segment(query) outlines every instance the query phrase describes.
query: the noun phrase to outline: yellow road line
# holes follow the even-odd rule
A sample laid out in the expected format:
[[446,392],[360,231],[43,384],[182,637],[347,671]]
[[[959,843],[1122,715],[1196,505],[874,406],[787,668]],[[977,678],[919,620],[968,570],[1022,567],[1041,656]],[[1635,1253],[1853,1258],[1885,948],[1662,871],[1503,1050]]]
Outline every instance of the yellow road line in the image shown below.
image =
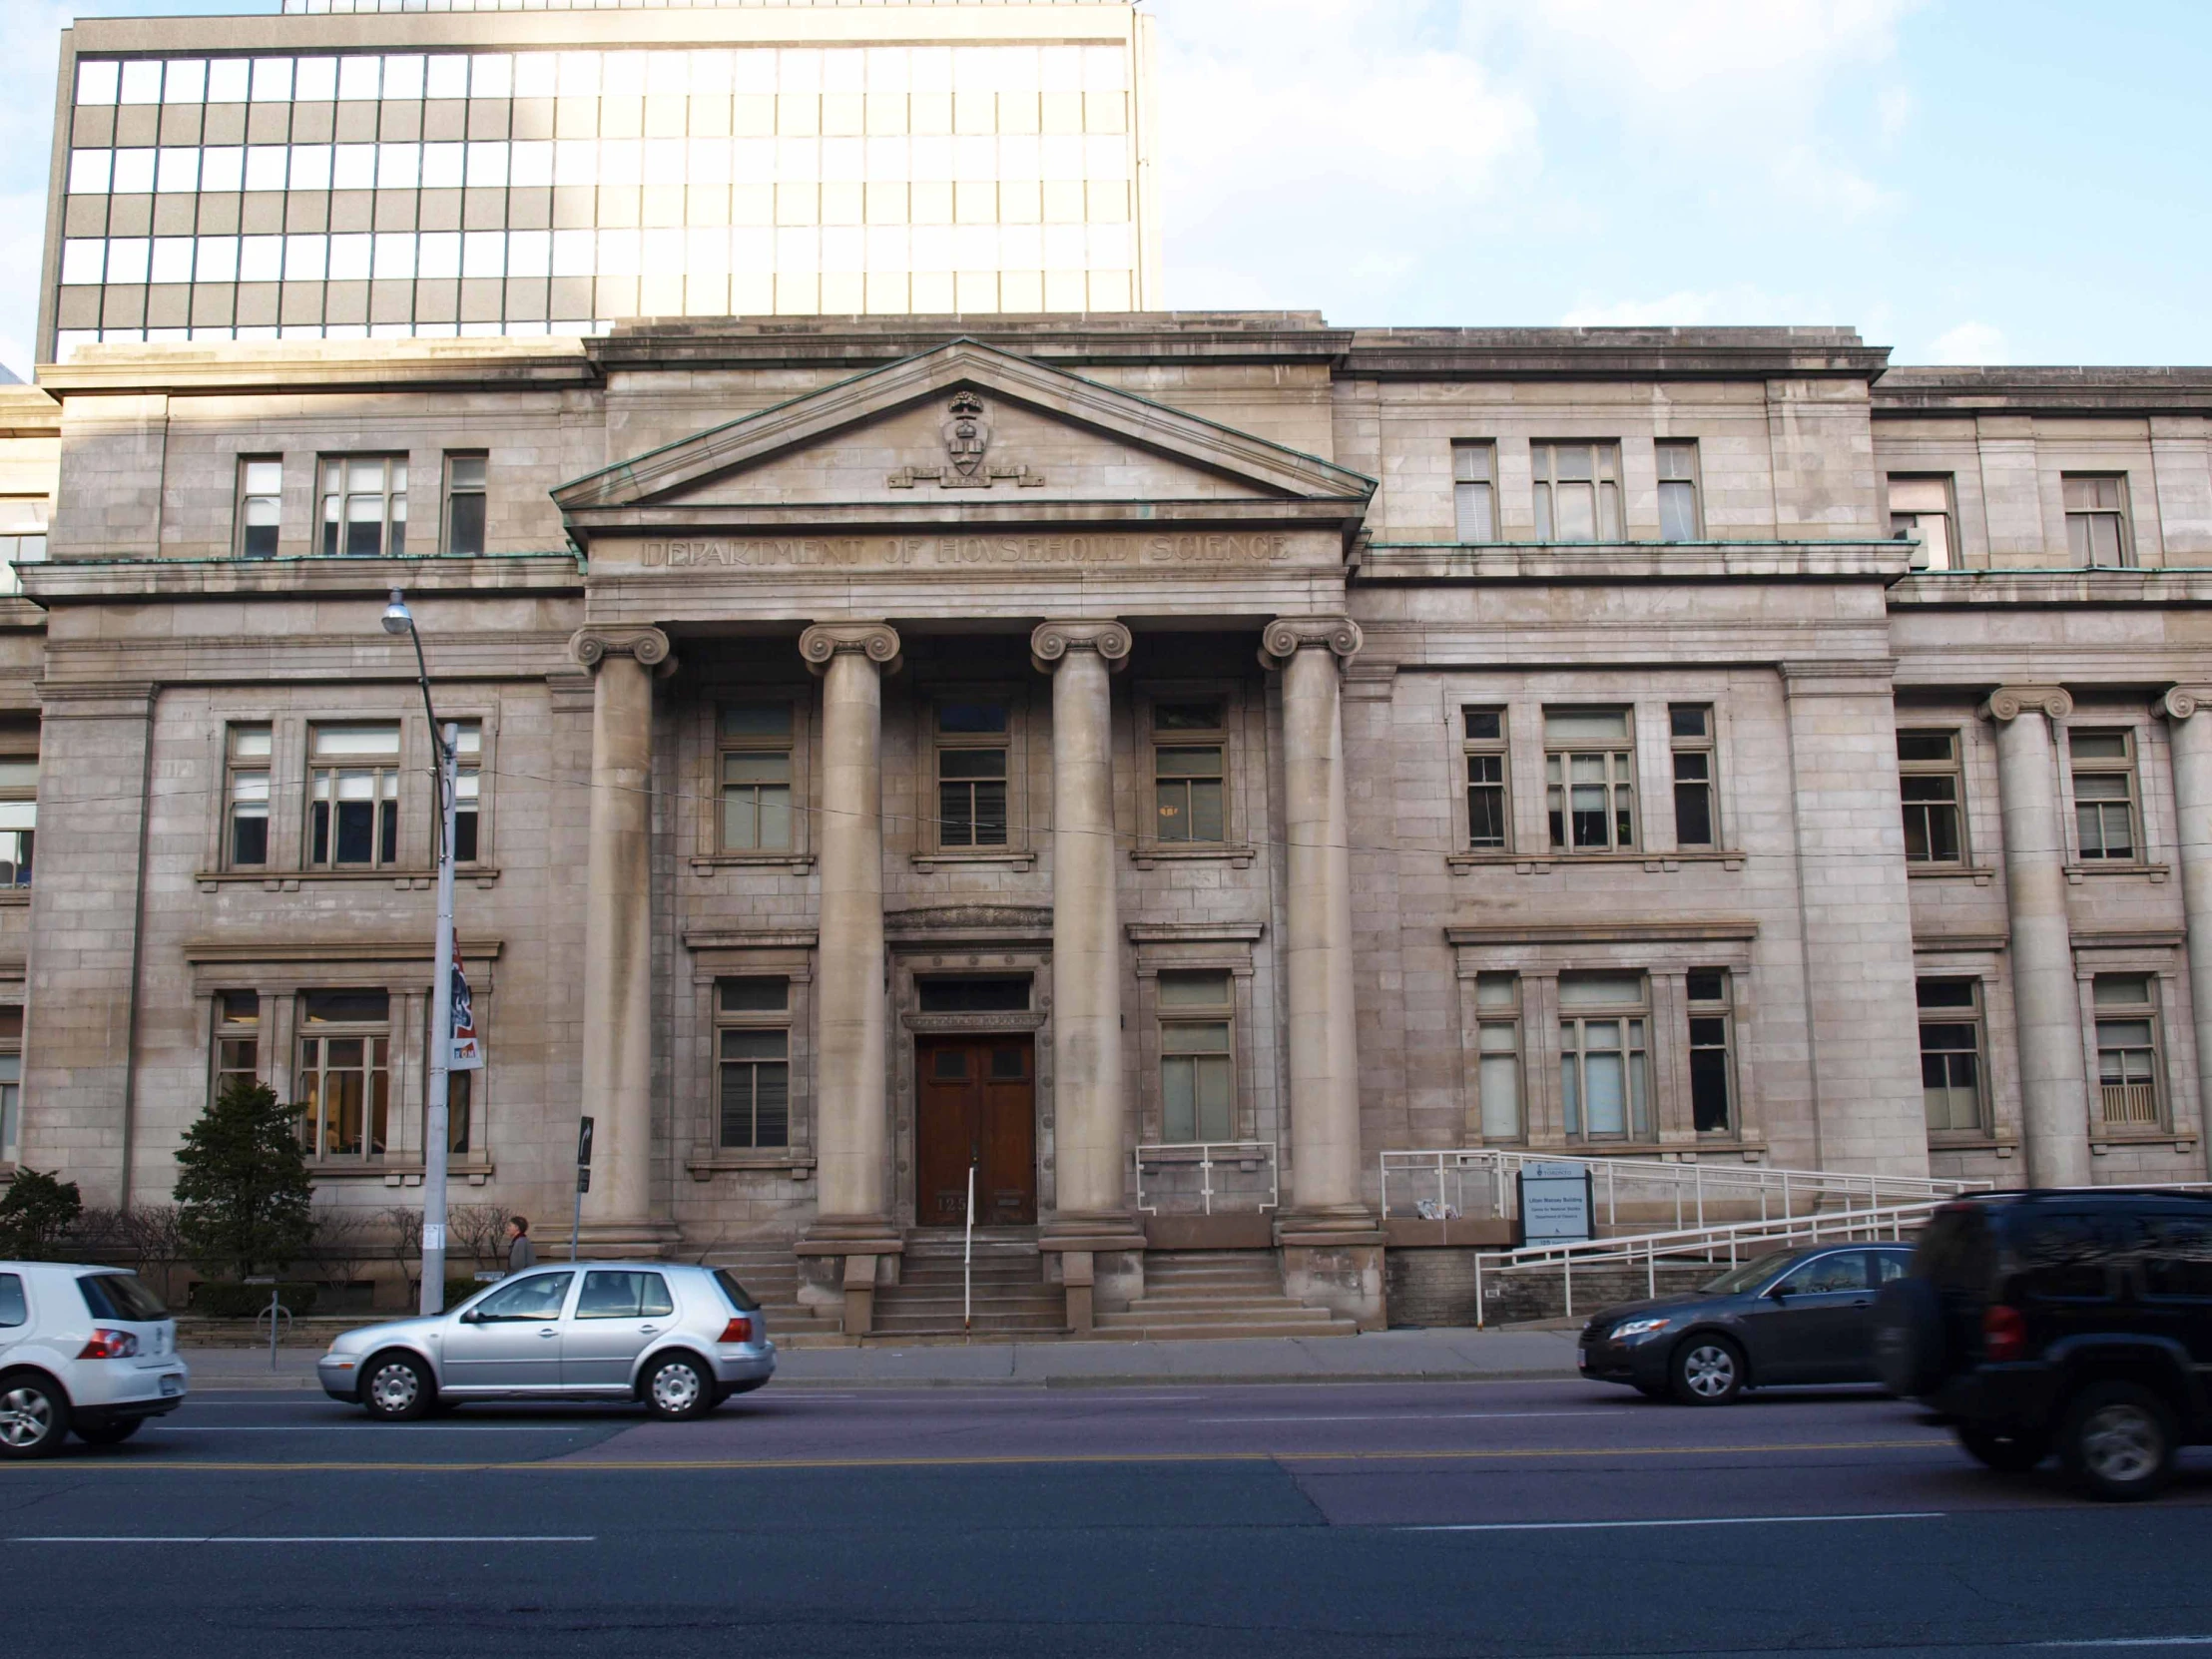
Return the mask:
[[902,1469],[1071,1465],[1197,1464],[1510,1460],[1825,1452],[1883,1449],[1931,1449],[1950,1446],[1948,1439],[1921,1438],[1889,1440],[1612,1447],[1307,1451],[1284,1450],[1096,1453],[1049,1453],[949,1456],[581,1460],[518,1462],[309,1461],[186,1461],[164,1462],[76,1459],[65,1465],[43,1464],[72,1473],[103,1471],[124,1472],[639,1472]]

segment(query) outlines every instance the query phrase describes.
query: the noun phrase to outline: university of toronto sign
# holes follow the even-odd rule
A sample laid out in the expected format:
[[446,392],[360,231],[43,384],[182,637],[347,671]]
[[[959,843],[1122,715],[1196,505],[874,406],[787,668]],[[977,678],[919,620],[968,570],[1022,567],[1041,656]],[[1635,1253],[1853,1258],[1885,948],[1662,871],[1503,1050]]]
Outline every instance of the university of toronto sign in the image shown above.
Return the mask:
[[1200,565],[1226,567],[1291,563],[1299,552],[1293,535],[1276,532],[1192,532],[1188,533],[1006,534],[899,536],[743,537],[652,540],[637,543],[640,563],[649,568],[825,568],[865,570],[929,568]]

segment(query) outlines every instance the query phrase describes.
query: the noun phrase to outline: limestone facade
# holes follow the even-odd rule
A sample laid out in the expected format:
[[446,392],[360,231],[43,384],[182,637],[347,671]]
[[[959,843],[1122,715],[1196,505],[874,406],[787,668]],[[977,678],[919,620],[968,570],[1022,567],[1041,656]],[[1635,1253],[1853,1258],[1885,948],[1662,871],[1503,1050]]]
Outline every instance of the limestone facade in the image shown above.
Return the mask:
[[[816,1301],[858,1319],[916,1231],[946,1222],[945,1146],[984,1173],[981,1214],[1038,1240],[1078,1322],[1130,1292],[1163,1239],[1272,1244],[1302,1295],[1381,1319],[1381,1153],[1490,1145],[2044,1183],[2203,1179],[2204,1066],[2212,1063],[2212,375],[2189,371],[1894,369],[1848,330],[1350,330],[1303,313],[1155,314],[1107,320],[974,318],[969,338],[916,319],[639,324],[600,338],[91,347],[44,379],[61,412],[51,561],[27,570],[0,699],[38,735],[39,857],[17,969],[28,1006],[19,1156],[110,1203],[166,1194],[174,1149],[230,1056],[296,1100],[312,1096],[324,1200],[380,1208],[419,1180],[431,910],[429,743],[409,649],[375,624],[394,587],[420,620],[439,717],[475,723],[479,797],[458,928],[488,1052],[454,1161],[459,1195],[564,1217],[579,1113],[599,1126],[587,1227],[609,1249],[789,1240]],[[322,552],[326,463],[402,455],[414,480],[405,557]],[[1258,1238],[1137,1191],[1197,1142],[1242,1144],[1282,1197]],[[443,555],[454,455],[484,457],[486,553]],[[248,464],[274,463],[275,556],[241,558]]]

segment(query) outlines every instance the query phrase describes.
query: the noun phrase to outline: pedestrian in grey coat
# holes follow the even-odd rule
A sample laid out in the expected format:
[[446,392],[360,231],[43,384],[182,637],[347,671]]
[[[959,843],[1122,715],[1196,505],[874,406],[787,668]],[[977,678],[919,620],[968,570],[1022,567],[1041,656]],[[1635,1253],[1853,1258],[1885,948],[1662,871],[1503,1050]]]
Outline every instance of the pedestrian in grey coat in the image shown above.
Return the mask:
[[510,1276],[535,1266],[537,1260],[534,1246],[528,1235],[528,1219],[520,1215],[510,1218],[507,1227],[509,1237],[508,1270]]

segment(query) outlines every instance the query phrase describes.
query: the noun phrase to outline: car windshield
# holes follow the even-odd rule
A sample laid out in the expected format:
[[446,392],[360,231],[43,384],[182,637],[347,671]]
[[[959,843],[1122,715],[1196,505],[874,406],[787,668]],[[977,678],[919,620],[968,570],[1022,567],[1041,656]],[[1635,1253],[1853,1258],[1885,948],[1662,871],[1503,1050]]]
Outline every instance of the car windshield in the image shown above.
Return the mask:
[[165,1321],[169,1316],[165,1304],[133,1274],[108,1273],[81,1277],[79,1286],[89,1311],[95,1318],[143,1323]]
[[1736,1295],[1748,1292],[1785,1266],[1796,1255],[1795,1251],[1783,1251],[1770,1254],[1733,1269],[1705,1285],[1702,1290],[1708,1295]]

